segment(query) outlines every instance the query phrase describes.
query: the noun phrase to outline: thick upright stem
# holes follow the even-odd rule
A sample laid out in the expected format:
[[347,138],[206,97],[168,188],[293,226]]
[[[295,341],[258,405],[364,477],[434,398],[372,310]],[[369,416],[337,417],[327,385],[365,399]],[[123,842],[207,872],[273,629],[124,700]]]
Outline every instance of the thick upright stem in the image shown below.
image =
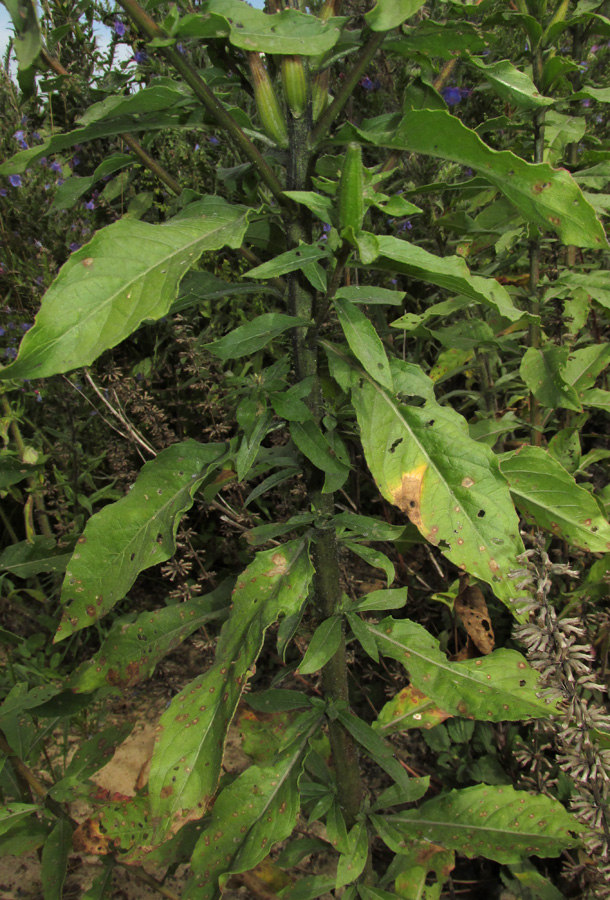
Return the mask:
[[[531,300],[530,311],[538,317],[540,313],[540,304],[538,294],[540,278],[540,263],[541,253],[539,237],[530,241],[529,254],[530,269],[529,290]],[[542,446],[542,412],[539,402],[534,395],[530,392],[530,417],[531,443],[536,446]],[[534,115],[534,163],[543,163],[544,149],[544,110],[539,110]],[[542,78],[543,60],[542,51],[538,48],[533,55],[533,70],[535,83],[539,90]],[[529,324],[529,345],[537,350],[541,345],[541,332],[540,323],[536,321]]]
[[[352,738],[338,721],[329,721],[329,735],[335,768],[339,800],[348,828],[352,826],[361,807],[363,792],[360,776],[357,751]],[[339,576],[339,557],[335,532],[332,528],[320,527],[312,551],[315,572],[314,583],[318,614],[323,620],[335,614],[341,602],[342,593]],[[291,120],[288,183],[289,189],[308,190],[310,157],[306,144],[310,126],[305,120]],[[322,670],[323,685],[327,699],[331,701],[348,701],[348,686],[345,639],[343,635],[338,650]],[[287,274],[289,313],[311,320],[315,307],[315,296],[312,288],[300,272]],[[300,381],[309,376],[318,377],[318,351],[308,339],[308,328],[296,328],[294,332],[294,365],[296,381]],[[330,519],[334,512],[334,494],[322,494],[322,473],[308,464],[306,471],[309,502],[322,521]],[[296,215],[286,215],[286,224],[291,244],[296,246],[301,241],[309,242],[311,238],[307,212],[301,208]],[[317,382],[308,401],[316,420],[321,417],[321,396]]]

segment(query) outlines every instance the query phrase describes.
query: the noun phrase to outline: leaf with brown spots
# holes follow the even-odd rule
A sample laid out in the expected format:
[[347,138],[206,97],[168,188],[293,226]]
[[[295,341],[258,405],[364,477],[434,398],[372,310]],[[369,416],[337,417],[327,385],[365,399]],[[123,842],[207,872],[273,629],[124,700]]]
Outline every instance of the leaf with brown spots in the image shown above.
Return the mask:
[[509,484],[510,490],[516,504],[522,513],[539,527],[564,540],[569,544],[587,551],[605,553],[610,549],[610,525],[601,512],[596,500],[587,490],[576,483],[573,476],[543,448],[524,446],[520,450],[505,454],[500,459],[500,467]]
[[454,601],[454,610],[459,616],[469,637],[480,652],[485,655],[489,654],[493,650],[495,643],[494,633],[486,602],[482,591],[475,585],[469,586],[466,579],[461,579],[464,583]]
[[435,545],[459,568],[490,584],[495,594],[514,612],[510,600],[521,595],[509,573],[519,566],[517,558],[523,551],[518,520],[506,482],[499,470],[497,460],[489,447],[470,438],[466,421],[453,410],[429,402],[423,407],[405,406],[389,395],[363,373],[352,381],[351,391],[360,429],[363,448],[367,463],[383,496],[402,510],[425,538]]
[[105,855],[114,851],[121,851],[121,860],[133,862],[145,858],[151,850],[152,829],[149,819],[149,806],[147,793],[143,792],[133,797],[118,801],[111,801],[102,805],[95,814],[83,822],[74,833],[73,844],[77,851],[98,855]]
[[210,669],[185,687],[174,699],[160,720],[158,741],[153,755],[149,780],[152,807],[156,822],[156,840],[161,841],[168,832],[174,833],[190,820],[202,817],[217,787],[227,731],[262,647],[266,629],[281,616],[298,615],[308,594],[313,574],[306,541],[296,540],[256,555],[255,559],[239,577],[232,597],[233,603],[230,615],[222,630],[216,652],[216,661]]
[[218,795],[209,825],[199,838],[192,857],[192,876],[182,894],[182,900],[217,900],[229,875],[251,870],[267,856],[274,844],[289,837],[295,826],[300,806],[298,783],[302,772],[310,731],[303,734],[299,744],[268,767],[251,766]]
[[383,736],[387,736],[416,728],[430,729],[450,718],[451,714],[444,711],[429,697],[412,685],[400,690],[381,710],[373,727]]
[[65,610],[54,640],[59,641],[75,632],[94,623],[124,597],[141,571],[170,558],[175,550],[175,536],[181,516],[192,506],[194,493],[224,455],[225,447],[220,444],[202,444],[191,439],[168,447],[142,468],[135,483],[127,495],[104,508],[90,518],[67,567],[61,597]]
[[388,617],[376,625],[365,623],[374,638],[380,653],[401,662],[409,674],[412,686],[421,691],[447,714],[487,721],[513,721],[525,718],[541,718],[557,712],[556,705],[546,703],[537,696],[539,688],[538,675],[518,652],[505,649],[497,650],[484,657],[460,662],[450,662],[440,649],[438,641],[423,627],[409,620],[398,621]]
[[387,844],[396,852],[402,852],[400,841],[417,838],[455,850],[468,857],[482,856],[505,864],[518,862],[524,857],[535,855],[545,858],[558,856],[566,848],[578,846],[580,842],[577,836],[584,828],[557,800],[543,795],[532,795],[524,791],[517,791],[511,785],[491,786],[482,784],[440,795],[426,802],[418,810],[414,809],[383,817],[375,815],[373,823]]

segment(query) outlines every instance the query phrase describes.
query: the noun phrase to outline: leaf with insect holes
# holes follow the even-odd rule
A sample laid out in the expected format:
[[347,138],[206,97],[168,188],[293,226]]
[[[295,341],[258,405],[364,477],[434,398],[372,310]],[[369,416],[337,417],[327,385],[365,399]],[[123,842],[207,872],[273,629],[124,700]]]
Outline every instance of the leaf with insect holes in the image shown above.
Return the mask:
[[311,728],[292,749],[275,760],[273,765],[268,767],[251,766],[221,792],[214,806],[210,823],[199,839],[192,857],[192,876],[182,894],[182,900],[218,900],[229,874],[249,871],[268,855],[274,844],[289,837],[294,828],[300,807],[299,780],[301,776]]
[[66,767],[63,777],[49,789],[48,794],[59,802],[71,802],[77,799],[85,781],[105,765],[113,757],[118,745],[122,743],[132,730],[134,723],[128,722],[121,725],[110,726],[82,743]]
[[583,487],[576,483],[573,476],[542,447],[523,446],[519,450],[500,456],[500,469],[507,480],[515,503],[527,518],[535,522],[537,526],[564,540],[572,546],[591,552],[607,553],[610,548],[610,525],[602,514],[594,497]]
[[482,856],[505,864],[515,862],[532,855],[543,857],[557,856],[566,848],[577,846],[580,842],[576,836],[584,827],[557,801],[545,795],[532,795],[508,785],[492,786],[482,784],[444,794],[425,802],[420,808],[382,817],[374,815],[373,824],[385,842],[396,852],[400,853],[401,841],[417,838],[455,850],[468,857]]
[[135,621],[127,625],[119,621],[114,623],[102,646],[92,658],[82,663],[70,677],[66,685],[76,693],[89,692],[106,685],[124,690],[130,688],[151,676],[158,662],[171,651],[177,647],[190,635],[209,621],[227,618],[230,595],[230,582],[224,582],[212,593],[176,605],[142,613]]
[[422,408],[403,405],[380,388],[371,378],[353,378],[352,400],[357,416],[365,458],[382,495],[404,512],[427,540],[439,547],[446,556],[459,567],[490,584],[494,593],[510,607],[510,599],[520,594],[509,576],[511,570],[518,568],[517,557],[523,550],[516,513],[505,480],[499,470],[497,461],[489,447],[470,438],[466,421],[452,409],[428,403]]
[[451,663],[440,649],[438,640],[420,625],[407,619],[398,621],[388,617],[377,624],[365,623],[375,639],[380,653],[401,662],[409,674],[411,684],[435,702],[441,710],[452,715],[490,721],[513,721],[524,718],[538,718],[548,716],[557,711],[555,704],[547,704],[537,696],[539,689],[538,676],[521,654],[513,650],[501,649],[480,658]]
[[160,720],[158,740],[152,760],[149,780],[153,815],[157,823],[156,839],[160,840],[169,832],[176,832],[189,821],[201,817],[210,803],[217,785],[227,731],[261,649],[267,628],[280,617],[298,614],[307,596],[313,574],[306,541],[296,540],[256,555],[253,561],[239,577],[234,591],[230,617],[223,627],[216,651],[216,663],[203,675],[198,677],[178,694]]
[[88,365],[108,349],[114,347],[138,329],[145,320],[157,320],[166,315],[176,297],[181,279],[205,251],[217,250],[225,246],[240,247],[248,225],[249,211],[244,207],[231,205],[220,198],[211,197],[197,203],[198,216],[186,215],[188,207],[178,216],[162,225],[125,218],[104,227],[83,248],[72,254],[45,295],[34,325],[23,337],[16,360],[0,371],[1,379],[42,378]]
[[180,518],[192,505],[194,493],[226,448],[219,444],[200,444],[192,439],[165,449],[143,467],[129,493],[118,501],[105,507],[89,519],[83,534],[78,540],[63,583],[61,599],[65,607],[55,640],[59,641],[93,623],[112,608],[129,590],[140,572],[171,557],[175,549],[175,537]]
[[93,855],[104,856],[112,852],[120,851],[122,860],[128,860],[133,863],[146,857],[150,848],[149,844],[152,833],[148,793],[144,791],[133,797],[123,797],[119,800],[105,801],[102,806],[80,824],[73,835],[74,851]]

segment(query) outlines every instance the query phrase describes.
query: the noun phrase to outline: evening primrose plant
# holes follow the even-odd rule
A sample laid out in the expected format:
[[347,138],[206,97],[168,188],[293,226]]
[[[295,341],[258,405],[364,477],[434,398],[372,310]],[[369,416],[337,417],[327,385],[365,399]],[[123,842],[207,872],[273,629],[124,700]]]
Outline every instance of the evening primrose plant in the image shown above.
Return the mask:
[[[581,156],[571,150],[586,138],[587,120],[575,114],[582,98],[607,103],[608,88],[582,84],[579,66],[558,51],[571,34],[580,48],[610,27],[600,8],[536,0],[462,8],[407,0],[378,0],[362,15],[340,0],[325,0],[306,8],[273,0],[263,12],[237,0],[205,0],[196,9],[121,0],[113,31],[136,36],[158,74],[132,94],[118,87],[85,110],[74,126],[18,153],[0,166],[0,175],[17,178],[42,158],[118,134],[173,196],[164,222],[150,222],[140,206],[99,230],[62,265],[13,361],[0,371],[5,389],[85,368],[149,324],[231,294],[242,294],[246,320],[206,347],[241,387],[234,431],[225,442],[205,443],[192,433],[147,461],[127,494],[91,516],[65,566],[57,644],[97,624],[128,596],[140,573],[173,557],[179,523],[198,497],[214,504],[228,482],[243,485],[247,505],[281,483],[298,487],[299,506],[290,517],[249,528],[250,562],[212,593],[117,622],[94,657],[84,661],[62,685],[15,685],[0,710],[5,769],[25,779],[31,795],[4,782],[6,835],[35,835],[49,898],[73,848],[104,859],[94,896],[111,897],[113,867],[125,866],[152,882],[141,866],[189,861],[190,875],[182,900],[214,900],[235,875],[256,895],[269,897],[256,869],[269,854],[289,873],[272,886],[284,898],[437,898],[460,856],[486,858],[513,871],[536,859],[579,853],[581,824],[551,793],[528,792],[496,778],[440,792],[430,775],[413,774],[388,736],[451,722],[456,741],[469,739],[474,723],[502,723],[562,716],[562,699],[543,695],[536,670],[516,648],[496,647],[488,605],[524,625],[527,591],[516,578],[523,552],[519,515],[583,556],[610,552],[604,500],[574,477],[593,463],[580,453],[579,435],[587,418],[610,406],[596,380],[610,362],[610,344],[586,339],[589,312],[610,302],[596,269],[607,254],[603,185],[609,150],[592,139]],[[88,781],[124,734],[116,726],[87,741],[50,788],[35,776],[41,746],[24,738],[40,720],[144,681],[162,658],[203,625],[222,622],[214,660],[174,697],[159,721],[148,786],[129,799],[100,798]],[[394,580],[399,548],[425,547],[453,573],[442,601],[460,616],[470,642],[459,658],[407,610],[407,588]],[[158,163],[151,150],[155,133],[203,130],[231,149],[236,165],[222,169],[214,193],[200,193]],[[350,702],[350,670],[380,665],[401,671],[405,686],[374,716]],[[233,720],[248,705],[245,733],[266,722],[275,739],[236,778],[223,775],[223,754]],[[14,15],[23,83],[37,66],[59,67],[45,48],[35,15]],[[348,589],[341,572],[357,560],[383,573],[384,582],[365,592]],[[215,255],[233,250],[250,264],[242,280],[223,281],[209,271]],[[454,113],[486,93],[495,118],[477,128]],[[496,53],[498,27],[519,35],[521,49],[514,63]],[[87,189],[131,164],[114,153],[88,177]],[[384,109],[382,61],[401,87],[397,103]],[[293,867],[313,852],[333,861],[298,878]],[[542,306],[562,301],[569,316],[569,338]],[[274,644],[275,673],[254,677],[267,641]],[[66,805],[86,796],[94,809],[77,822]],[[264,313],[248,316],[248,291],[268,299]],[[11,550],[31,562],[38,535]],[[419,177],[434,165],[448,180],[425,184]],[[537,890],[556,889],[535,869]],[[76,174],[66,190],[80,191]]]

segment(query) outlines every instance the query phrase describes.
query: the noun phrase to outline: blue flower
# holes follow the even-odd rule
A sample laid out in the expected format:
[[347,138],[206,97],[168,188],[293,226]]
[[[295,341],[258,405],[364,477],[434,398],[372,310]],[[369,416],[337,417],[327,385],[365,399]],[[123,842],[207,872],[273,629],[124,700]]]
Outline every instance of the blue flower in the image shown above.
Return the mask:
[[194,151],[196,152],[199,151],[200,147],[199,143],[196,143],[194,147]]
[[0,337],[2,337],[6,334],[5,329],[0,326]]
[[59,162],[55,161],[51,163],[50,167],[51,171],[58,173],[62,173],[62,166]]
[[136,63],[141,65],[146,63],[148,60],[148,55],[145,51],[139,50],[135,52],[134,57],[133,57]]
[[27,115],[23,114],[21,120],[21,125],[26,125],[28,120],[28,119]]
[[4,350],[4,356],[7,358],[11,359],[15,359],[17,356],[17,349],[14,347],[9,347]]
[[591,99],[587,98],[586,98],[581,101],[581,106],[585,108],[589,108],[591,105]]
[[78,251],[81,247],[82,245],[76,242],[72,242],[69,247],[70,251],[70,252],[74,252]]
[[25,140],[18,141],[20,148],[24,150],[30,149],[29,148],[29,146]]
[[26,332],[33,327],[31,323],[20,323],[20,327],[23,332]]
[[220,140],[215,136],[211,135],[208,139],[211,144],[215,146],[220,144]]
[[76,167],[80,164],[80,160],[79,157],[75,156],[71,161],[71,165],[74,167]]
[[1,188],[0,191],[0,196],[4,197],[7,196],[7,192],[6,188]]
[[84,204],[85,209],[90,210],[94,210],[95,208],[95,204],[93,199],[92,199]]
[[8,180],[10,185],[14,187],[22,187],[22,181],[21,176],[17,174],[13,174],[8,176]]
[[441,92],[444,99],[448,106],[453,106],[458,104],[462,99],[462,92],[460,88],[456,86],[447,86]]
[[179,53],[183,55],[185,54],[185,49],[182,43],[180,42],[176,44],[176,48]]
[[48,161],[46,157],[44,157],[39,160],[39,165],[42,167],[46,167],[48,163]]
[[24,141],[25,139],[24,131],[22,130],[18,130],[18,131],[14,133],[13,137],[18,141]]
[[114,31],[117,36],[120,37],[124,36],[127,30],[126,25],[117,18],[114,23]]
[[37,140],[35,141],[41,140],[41,138],[40,134],[36,131],[35,130],[32,134],[32,140]]
[[63,177],[56,180],[56,185],[59,186],[63,185],[64,181]]

